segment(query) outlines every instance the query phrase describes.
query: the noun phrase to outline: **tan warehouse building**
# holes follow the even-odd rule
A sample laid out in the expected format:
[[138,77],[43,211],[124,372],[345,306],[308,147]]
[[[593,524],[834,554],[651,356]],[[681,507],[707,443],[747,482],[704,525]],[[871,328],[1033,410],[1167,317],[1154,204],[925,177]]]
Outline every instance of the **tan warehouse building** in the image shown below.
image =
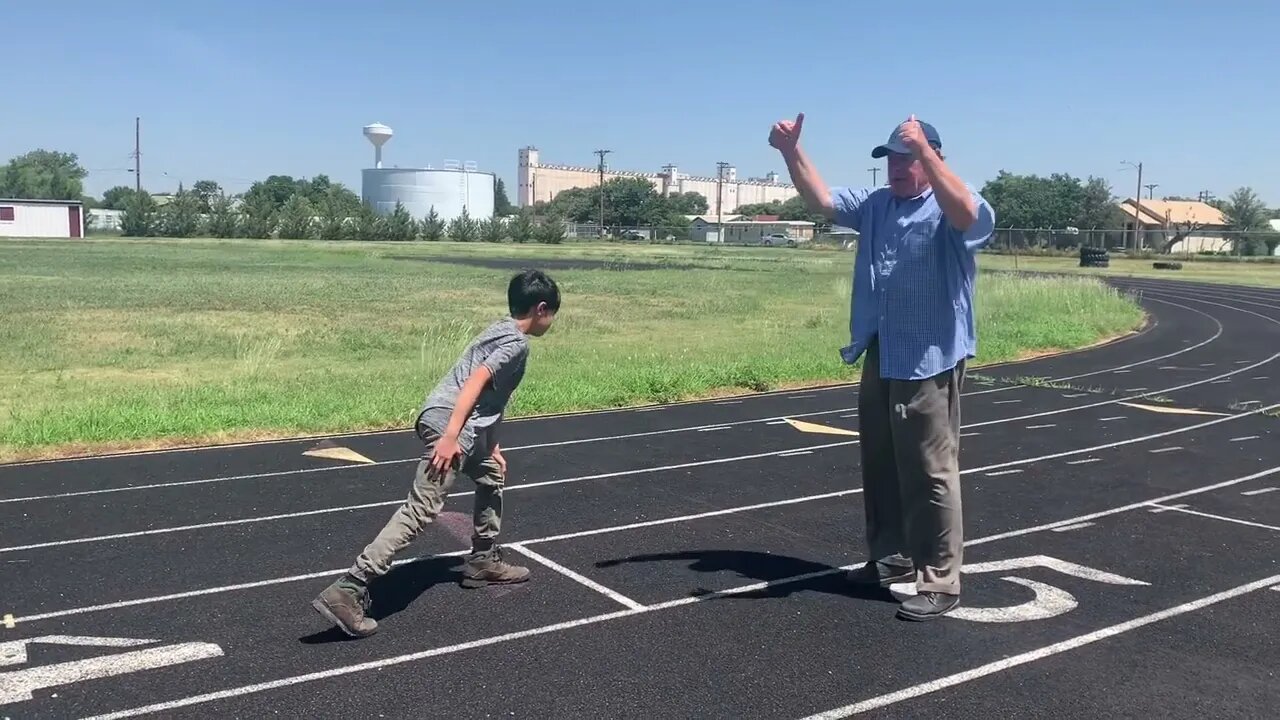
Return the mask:
[[[715,214],[718,194],[722,203],[721,213],[733,213],[739,206],[777,201],[784,202],[798,195],[795,185],[781,182],[778,173],[770,173],[764,178],[738,179],[736,169],[731,166],[725,169],[722,183],[716,177],[683,175],[675,165],[667,165],[659,172],[650,173],[614,170],[606,167],[604,174],[605,183],[614,178],[645,178],[661,193],[671,195],[692,192],[698,193],[707,198],[709,211]],[[536,147],[526,147],[519,150],[517,203],[521,207],[531,206],[537,202],[548,202],[560,193],[570,189],[595,187],[601,182],[598,168],[592,167],[544,164]]]

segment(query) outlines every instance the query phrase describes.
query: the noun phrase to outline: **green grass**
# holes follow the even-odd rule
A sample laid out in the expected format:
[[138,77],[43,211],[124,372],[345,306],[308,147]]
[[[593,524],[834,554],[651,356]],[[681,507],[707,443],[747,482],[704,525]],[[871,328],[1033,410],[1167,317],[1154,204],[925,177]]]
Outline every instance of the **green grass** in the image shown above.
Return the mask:
[[[530,368],[511,415],[602,408],[854,379],[858,370],[841,364],[837,349],[847,342],[851,252],[652,246],[544,246],[233,241],[11,241],[0,244],[0,296],[6,315],[0,338],[0,458],[11,459],[119,448],[407,426],[421,401],[474,332],[505,312],[505,284],[512,271],[433,261],[444,256],[515,260],[530,264],[575,258],[607,261],[604,269],[554,270],[566,302],[552,333],[534,341]],[[991,273],[979,280],[980,364],[1085,345],[1130,331],[1142,321],[1138,307],[1087,277],[1020,279]],[[627,269],[636,262],[693,268]]]
[[1175,256],[1160,259],[1182,262],[1182,270],[1173,271],[1153,269],[1154,259],[1136,259],[1111,257],[1109,268],[1079,268],[1077,257],[1014,256],[983,254],[981,264],[985,269],[1019,270],[1038,272],[1070,273],[1097,276],[1102,275],[1188,281],[1232,285],[1248,285],[1266,287],[1280,287],[1280,263],[1253,261],[1199,260]]

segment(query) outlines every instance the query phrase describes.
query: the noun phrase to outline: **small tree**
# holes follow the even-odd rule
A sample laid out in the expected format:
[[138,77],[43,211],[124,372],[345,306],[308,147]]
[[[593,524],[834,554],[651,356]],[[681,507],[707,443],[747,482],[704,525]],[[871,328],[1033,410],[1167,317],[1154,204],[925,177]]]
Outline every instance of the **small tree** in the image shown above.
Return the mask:
[[418,224],[398,200],[392,213],[386,220],[385,235],[387,240],[394,241],[407,242],[416,240],[418,233]]
[[282,239],[312,239],[315,230],[314,211],[312,205],[304,195],[297,193],[290,197],[280,209],[278,236]]
[[512,240],[516,243],[526,243],[533,239],[535,232],[535,228],[528,214],[521,212],[508,224],[507,231]]
[[422,223],[421,234],[424,240],[431,241],[439,241],[444,237],[445,231],[445,224],[441,220],[433,205]]
[[238,236],[240,219],[237,213],[233,210],[231,198],[224,194],[213,198],[210,203],[211,209],[207,224],[207,233],[213,237],[220,238],[233,238]]
[[539,226],[537,233],[537,238],[538,242],[546,244],[562,244],[566,238],[566,228],[562,221],[552,219],[544,222]]
[[262,239],[270,238],[276,229],[278,218],[274,203],[267,197],[260,195],[252,197],[245,197],[241,216],[240,237]]
[[478,230],[476,222],[470,217],[465,206],[460,215],[449,223],[448,234],[451,239],[457,242],[470,242],[476,239]]
[[201,227],[201,220],[200,213],[201,203],[199,198],[187,191],[179,190],[170,201],[159,211],[158,233],[168,237],[181,238],[194,237],[200,233]]
[[502,221],[495,217],[481,221],[478,225],[478,234],[482,242],[493,243],[500,243],[504,241],[506,237],[506,227]]
[[343,240],[348,234],[348,219],[351,209],[344,201],[336,197],[331,191],[320,206],[320,220],[318,230],[318,235],[321,240],[336,241]]
[[156,203],[148,192],[144,191],[129,196],[125,201],[125,207],[121,216],[121,227],[122,235],[130,237],[145,237],[153,235],[157,229]]
[[349,226],[350,239],[366,241],[383,241],[387,239],[387,220],[367,205],[362,205],[354,223]]

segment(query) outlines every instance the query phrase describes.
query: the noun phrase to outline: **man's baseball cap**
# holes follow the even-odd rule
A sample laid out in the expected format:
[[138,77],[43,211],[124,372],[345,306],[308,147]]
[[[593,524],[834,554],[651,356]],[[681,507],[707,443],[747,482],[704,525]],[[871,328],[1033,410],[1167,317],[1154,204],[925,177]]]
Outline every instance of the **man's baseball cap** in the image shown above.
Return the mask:
[[[882,158],[891,152],[903,154],[907,154],[911,152],[902,141],[899,130],[901,123],[894,130],[886,143],[873,148],[871,154],[872,158]],[[940,136],[933,126],[917,119],[920,124],[928,143],[936,150],[940,150],[942,146]]]

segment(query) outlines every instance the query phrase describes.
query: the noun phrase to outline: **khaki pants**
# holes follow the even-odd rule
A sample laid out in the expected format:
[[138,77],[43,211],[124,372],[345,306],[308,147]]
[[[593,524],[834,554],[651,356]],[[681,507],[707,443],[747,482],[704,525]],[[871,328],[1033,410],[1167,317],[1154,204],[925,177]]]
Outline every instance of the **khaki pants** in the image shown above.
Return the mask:
[[966,367],[963,361],[954,369],[922,381],[883,380],[879,375],[878,342],[873,342],[866,352],[858,406],[867,539],[871,558],[891,566],[916,568],[917,591],[959,594],[963,547],[962,507],[959,469],[960,429],[960,393]]
[[474,497],[472,547],[473,556],[480,556],[492,551],[501,528],[502,498],[505,478],[484,443],[477,441],[477,448],[484,456],[465,456],[459,469],[451,469],[441,474],[431,468],[430,461],[437,436],[428,433],[424,438],[428,446],[423,458],[418,464],[413,484],[406,500],[395,512],[379,534],[364,549],[349,572],[366,583],[388,572],[395,555],[414,540],[426,526],[438,516],[458,474],[467,475],[477,485]]

